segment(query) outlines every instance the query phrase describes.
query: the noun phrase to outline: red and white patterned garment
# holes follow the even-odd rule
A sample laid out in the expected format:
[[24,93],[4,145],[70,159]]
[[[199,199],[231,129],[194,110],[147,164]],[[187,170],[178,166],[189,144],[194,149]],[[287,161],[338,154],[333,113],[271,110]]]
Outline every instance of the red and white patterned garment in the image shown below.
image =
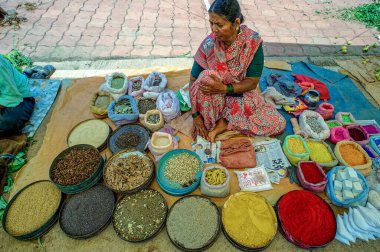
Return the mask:
[[281,134],[284,130],[286,125],[286,121],[273,105],[265,102],[260,96],[257,90],[253,90],[245,93],[242,97],[234,97],[221,94],[212,95],[204,94],[200,89],[200,85],[211,80],[211,73],[221,78],[223,84],[234,84],[244,79],[248,68],[259,46],[262,41],[258,33],[250,29],[246,26],[242,25],[235,41],[230,47],[226,48],[222,42],[217,40],[213,33],[206,37],[199,47],[194,59],[204,70],[193,84],[190,91],[192,104],[195,104],[197,110],[202,116],[207,130],[213,130],[218,120],[224,118],[228,121],[228,130],[237,130],[244,134],[251,136],[269,136]]

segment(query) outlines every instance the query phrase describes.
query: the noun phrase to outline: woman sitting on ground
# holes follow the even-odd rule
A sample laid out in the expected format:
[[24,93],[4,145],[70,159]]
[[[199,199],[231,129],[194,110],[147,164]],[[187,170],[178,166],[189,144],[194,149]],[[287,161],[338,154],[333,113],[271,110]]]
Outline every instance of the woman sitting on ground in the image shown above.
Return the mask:
[[215,0],[209,8],[209,19],[212,32],[201,44],[195,56],[190,79],[190,89],[192,108],[192,115],[194,122],[195,135],[199,135],[213,142],[217,135],[227,130],[236,130],[250,136],[267,136],[278,135],[284,131],[286,122],[274,106],[263,101],[257,88],[263,68],[264,58],[261,39],[258,33],[241,24],[244,20],[237,0]]
[[31,94],[28,82],[28,78],[19,72],[13,66],[6,58],[0,55],[0,136],[7,136],[15,134],[20,134],[24,125],[31,117],[34,107],[35,101]]

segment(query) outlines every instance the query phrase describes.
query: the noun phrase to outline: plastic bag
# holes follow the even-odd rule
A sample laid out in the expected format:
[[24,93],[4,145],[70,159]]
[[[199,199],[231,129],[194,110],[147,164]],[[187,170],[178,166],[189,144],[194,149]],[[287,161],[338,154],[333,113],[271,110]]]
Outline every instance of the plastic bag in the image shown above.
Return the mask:
[[158,111],[159,110],[160,110],[165,120],[165,122],[169,122],[177,117],[181,115],[180,107],[178,98],[174,92],[174,91],[170,90],[166,90],[159,94],[156,103]]
[[[228,170],[224,167],[217,165],[213,165],[215,166],[210,166],[204,169],[200,185],[201,190],[202,194],[212,197],[226,197],[229,193],[230,189],[230,185],[229,180],[230,182],[230,176]],[[212,169],[220,169],[225,172],[226,178],[226,179],[224,183],[219,185],[212,185],[208,183],[207,182],[205,176],[207,171]]]
[[18,171],[27,161],[27,157],[25,153],[26,152],[21,151],[17,153],[17,154],[14,158],[8,165],[8,174],[11,173]]
[[268,190],[273,189],[270,180],[266,171],[264,167],[263,166],[259,166],[255,168],[246,169],[245,171],[234,171],[237,175],[239,186],[240,187],[242,191],[250,191],[255,192]]
[[[164,120],[162,114],[159,110],[151,110],[147,111],[144,118],[142,122],[142,124],[152,132],[154,132],[160,130],[164,125]],[[158,115],[159,118],[157,123],[152,123],[148,122],[148,119],[150,115]]]
[[[119,100],[117,102],[113,100],[108,108],[108,117],[118,126],[129,123],[133,123],[137,121],[139,114],[137,104],[135,100],[131,96],[125,95],[126,96],[121,96]],[[132,109],[133,113],[129,114],[123,114],[115,113],[114,109],[117,103],[118,102],[123,101],[121,100],[126,99],[130,100],[130,102]]]
[[188,111],[191,109],[191,105],[189,89],[190,86],[188,82],[186,85],[179,90],[177,92],[178,99],[179,97],[181,111]]
[[[328,126],[325,122],[322,116],[316,112],[310,110],[306,110],[300,115],[299,120],[299,124],[302,131],[303,131],[309,136],[315,139],[324,140],[330,137],[330,130]],[[309,125],[307,121],[307,117],[312,117],[316,118],[316,123],[318,123],[320,128],[320,132],[314,129]]]
[[360,205],[364,207],[367,201],[369,189],[367,182],[362,174],[355,169],[354,169],[357,174],[363,186],[363,191],[354,198],[352,199],[342,200],[342,201],[338,199],[335,195],[334,186],[334,181],[333,177],[335,177],[338,171],[345,169],[348,166],[336,166],[327,173],[328,182],[326,188],[326,194],[333,204],[339,206],[347,208],[349,207],[358,206]]
[[[143,89],[144,78],[141,76],[131,78],[128,82],[128,95],[129,95],[135,98],[138,98],[142,96],[144,92]],[[137,82],[141,82],[141,85],[139,89],[134,91],[133,89],[133,85]]]
[[[128,89],[128,79],[126,75],[122,73],[116,73],[118,72],[114,73],[110,74],[112,75],[108,75],[105,77],[106,81],[99,89],[99,91],[104,91],[110,93],[112,97],[114,100],[118,100],[119,98],[127,93]],[[123,86],[120,88],[113,88],[112,85],[112,80],[115,78],[124,78]]]
[[159,93],[163,91],[164,91],[165,88],[167,84],[167,80],[165,75],[161,73],[157,72],[153,72],[149,74],[149,75],[145,80],[143,84],[143,90],[149,92]]
[[[310,153],[309,148],[308,148],[306,143],[302,137],[298,135],[288,135],[285,139],[282,148],[285,155],[288,159],[291,164],[295,166],[297,166],[298,162],[301,161],[305,161],[309,160],[310,156]],[[290,139],[291,138],[297,138],[301,141],[303,146],[305,150],[305,152],[301,153],[294,153],[290,150],[289,145],[288,139]]]

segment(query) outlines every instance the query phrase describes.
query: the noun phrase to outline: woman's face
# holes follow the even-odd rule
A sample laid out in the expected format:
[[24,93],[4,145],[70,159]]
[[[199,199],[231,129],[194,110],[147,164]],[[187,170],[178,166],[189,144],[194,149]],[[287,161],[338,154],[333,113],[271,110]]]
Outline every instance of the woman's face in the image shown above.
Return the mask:
[[209,12],[209,18],[210,26],[212,31],[215,35],[217,39],[223,42],[227,42],[228,43],[233,42],[237,33],[237,29],[236,28],[238,24],[234,24],[230,22],[223,17],[217,14],[211,12],[210,14]]

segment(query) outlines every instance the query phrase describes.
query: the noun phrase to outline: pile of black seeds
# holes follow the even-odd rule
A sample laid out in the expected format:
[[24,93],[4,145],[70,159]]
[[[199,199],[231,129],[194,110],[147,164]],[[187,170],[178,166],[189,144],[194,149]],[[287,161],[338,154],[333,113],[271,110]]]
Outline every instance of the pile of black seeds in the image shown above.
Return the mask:
[[61,211],[60,220],[60,224],[63,231],[70,236],[84,236],[92,234],[104,227],[108,222],[112,216],[115,204],[115,198],[112,191],[103,185],[96,185],[96,186],[84,192],[75,195],[68,199]]
[[113,218],[113,224],[116,232],[124,239],[130,241],[141,241],[149,238],[156,234],[159,231],[165,220],[167,211],[167,206],[162,195],[158,192],[151,189],[143,190],[135,194],[126,196],[117,204]]
[[139,91],[141,89],[142,83],[141,79],[137,79],[139,80],[134,81],[132,85],[132,92]]
[[148,111],[151,110],[156,109],[156,101],[153,99],[140,99],[138,102],[138,106],[139,112],[140,114],[144,114]]
[[136,133],[132,132],[127,132],[129,133],[122,134],[118,137],[115,143],[118,148],[121,149],[136,148],[140,142],[141,141],[140,137],[141,136]]
[[151,114],[147,116],[147,122],[152,124],[156,124],[160,122],[160,115],[158,114]]
[[162,79],[157,73],[154,77],[153,86],[159,86],[162,80]]
[[100,156],[97,150],[89,148],[73,148],[57,161],[56,166],[51,172],[51,179],[56,183],[62,185],[74,185],[78,184],[87,179],[95,172],[99,165],[99,158]]

